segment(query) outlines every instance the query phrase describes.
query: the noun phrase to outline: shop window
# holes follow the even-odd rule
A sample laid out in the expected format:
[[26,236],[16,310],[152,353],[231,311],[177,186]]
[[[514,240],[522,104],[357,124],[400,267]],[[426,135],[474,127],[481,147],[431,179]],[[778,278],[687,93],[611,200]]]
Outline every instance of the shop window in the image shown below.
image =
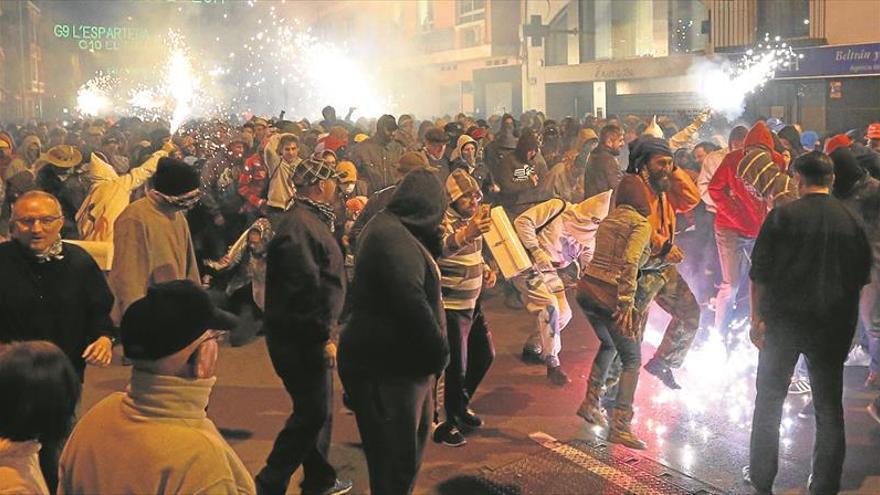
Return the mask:
[[672,0],[669,4],[669,22],[668,27],[669,53],[692,53],[705,51],[708,39],[708,33],[703,33],[703,25],[709,21],[709,11],[703,2],[688,0]]
[[481,20],[485,18],[485,6],[486,0],[457,0],[457,10],[458,24],[462,24]]
[[772,37],[779,36],[783,38],[797,38],[809,36],[809,0],[774,0],[757,2],[758,35],[760,39],[766,33]]

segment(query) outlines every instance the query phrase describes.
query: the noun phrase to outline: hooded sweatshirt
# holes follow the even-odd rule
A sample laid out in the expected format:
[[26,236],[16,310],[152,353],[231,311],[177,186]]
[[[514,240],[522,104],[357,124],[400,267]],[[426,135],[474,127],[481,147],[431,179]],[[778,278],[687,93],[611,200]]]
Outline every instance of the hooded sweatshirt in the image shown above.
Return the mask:
[[782,157],[773,152],[773,140],[769,128],[762,122],[758,122],[749,130],[744,141],[744,148],[730,152],[724,158],[709,183],[708,192],[716,206],[715,228],[720,229],[731,230],[744,237],[756,238],[768,210],[767,202],[759,196],[752,193],[744,182],[737,175],[738,166],[748,152],[760,147],[766,153],[771,153],[774,161],[779,166],[782,162]]
[[396,190],[387,208],[372,219],[362,233],[351,291],[351,317],[340,338],[338,361],[340,376],[363,378],[407,377],[418,378],[440,373],[446,367],[449,352],[441,294],[440,273],[430,251],[440,248],[440,226],[447,204],[445,191],[434,173],[426,170],[416,170],[407,174]]
[[0,438],[0,494],[22,494],[45,495],[49,494],[39,463],[38,454],[41,448],[40,442],[34,441],[15,442],[5,438]]
[[82,241],[113,242],[114,225],[117,218],[130,203],[131,194],[148,180],[155,172],[159,159],[167,156],[167,152],[161,150],[154,153],[142,166],[134,168],[128,174],[118,175],[112,166],[104,161],[96,154],[92,154],[88,173],[92,186],[76,215],[77,226]]

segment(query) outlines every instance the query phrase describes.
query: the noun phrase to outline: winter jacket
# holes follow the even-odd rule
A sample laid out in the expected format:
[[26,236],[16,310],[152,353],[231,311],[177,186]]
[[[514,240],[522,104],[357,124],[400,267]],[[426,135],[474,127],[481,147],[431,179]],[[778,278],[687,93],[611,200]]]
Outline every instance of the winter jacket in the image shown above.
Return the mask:
[[[542,196],[547,199],[554,198],[559,198],[571,203],[577,203],[583,201],[586,197],[583,189],[584,181],[584,169],[579,167],[575,163],[574,168],[570,169],[565,161],[555,164],[547,176],[542,181],[540,185]],[[567,160],[573,157],[566,157]]]
[[781,167],[775,164],[770,153],[760,149],[754,149],[747,152],[737,166],[737,177],[743,182],[750,193],[764,200],[774,208],[797,199],[798,195],[796,183]]
[[132,372],[131,382],[126,391],[111,394],[91,408],[77,423],[61,455],[59,473],[59,494],[102,493],[136,493],[251,494],[256,492],[252,477],[232,448],[224,439],[206,413],[210,395],[217,378],[193,379],[149,374],[136,368]]
[[622,172],[616,156],[603,144],[599,144],[592,152],[586,164],[586,169],[584,173],[584,195],[588,198],[608,190],[615,189],[622,177]]
[[76,215],[78,229],[81,240],[104,242],[113,242],[114,223],[118,217],[129,204],[132,192],[142,186],[155,172],[160,158],[167,156],[167,152],[161,150],[154,153],[142,166],[132,169],[129,173],[119,176],[112,166],[102,160],[96,154],[92,155],[88,174],[92,183],[91,189]]
[[388,207],[372,219],[361,236],[351,292],[351,313],[349,321],[340,338],[338,360],[341,377],[376,378],[423,377],[440,373],[446,368],[449,352],[441,293],[441,275],[430,251],[440,244],[440,226],[446,207],[446,193],[433,172],[416,169],[405,176]]
[[357,252],[360,237],[368,222],[384,209],[390,202],[398,185],[392,185],[384,189],[374,192],[369,198],[363,210],[355,221],[349,233],[349,242],[353,252]]
[[467,227],[469,220],[464,218],[450,206],[445,213],[442,225],[443,231],[443,252],[437,263],[440,269],[444,310],[473,310],[482,288],[484,270],[487,268],[482,255],[483,239],[479,236],[471,242],[466,244],[459,244],[456,240],[455,232]]
[[34,440],[30,441],[16,442],[0,437],[0,494],[17,494],[48,495],[49,491],[40,467],[38,455],[41,448],[40,443]]
[[222,150],[221,155],[207,161],[203,167],[201,173],[202,203],[214,217],[219,215],[227,216],[239,213],[245,200],[238,194],[238,181],[243,169],[243,162],[234,163]]
[[260,153],[256,153],[245,161],[244,166],[238,180],[238,192],[245,202],[242,207],[242,211],[249,212],[259,211],[260,207],[266,202],[267,186],[267,182],[269,174],[263,162],[263,158]]
[[269,245],[267,254],[265,331],[272,341],[294,345],[320,344],[327,341],[340,316],[345,295],[345,278],[343,254],[324,215],[314,206],[304,201],[294,200],[275,227],[275,235]]
[[748,150],[756,149],[773,150],[772,136],[768,128],[760,121],[747,133],[744,143],[744,149],[734,150],[726,155],[708,183],[708,192],[716,208],[715,228],[720,229],[731,230],[744,237],[756,239],[768,210],[767,204],[761,196],[753,194],[737,174],[738,167]]
[[351,158],[357,167],[360,176],[368,181],[373,192],[383,189],[395,183],[399,178],[397,172],[397,165],[405,150],[401,144],[393,139],[384,144],[376,137],[372,137],[360,143],[352,149]]
[[536,174],[534,168],[531,164],[523,163],[518,160],[515,153],[511,152],[507,154],[502,158],[498,168],[498,174],[494,176],[500,189],[498,196],[500,203],[511,217],[515,217],[529,208],[526,198],[532,191],[538,189],[530,177]]
[[[89,193],[91,185],[85,166],[79,165],[69,170],[65,170],[49,165],[45,165],[37,173],[37,184],[38,188],[55,196],[60,202],[64,219],[64,225],[62,229],[62,237],[66,239],[78,239],[76,216],[83,202]],[[66,172],[60,176],[58,172]]]
[[579,282],[579,294],[588,296],[596,304],[611,313],[622,307],[633,306],[639,269],[646,262],[650,255],[651,226],[647,218],[630,205],[621,205],[612,210],[599,226],[596,236],[596,246],[594,255],[584,272],[585,277]]
[[717,210],[709,192],[709,184],[720,166],[725,156],[730,152],[726,147],[709,153],[705,158],[701,167],[696,183],[702,200],[706,206],[706,210],[714,214]]

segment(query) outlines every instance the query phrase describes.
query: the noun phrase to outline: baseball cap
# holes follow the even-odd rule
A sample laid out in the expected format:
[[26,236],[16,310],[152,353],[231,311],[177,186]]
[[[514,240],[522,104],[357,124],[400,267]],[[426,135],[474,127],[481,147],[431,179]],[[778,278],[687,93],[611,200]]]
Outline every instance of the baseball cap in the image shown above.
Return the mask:
[[230,313],[218,309],[211,300],[207,292],[191,280],[176,280],[155,285],[149,288],[145,297],[136,301],[128,308],[123,316],[120,327],[121,339],[125,356],[131,359],[158,360],[171,355],[185,348],[197,340],[207,329],[224,330],[232,329],[237,323],[237,318]]
[[866,137],[869,139],[880,139],[880,122],[876,122],[869,125],[867,129]]

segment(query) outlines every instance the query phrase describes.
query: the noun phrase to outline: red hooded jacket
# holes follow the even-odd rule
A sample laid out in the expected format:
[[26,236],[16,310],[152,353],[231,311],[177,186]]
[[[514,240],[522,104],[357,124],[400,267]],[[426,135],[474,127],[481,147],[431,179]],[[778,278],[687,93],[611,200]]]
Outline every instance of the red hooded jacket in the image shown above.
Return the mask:
[[784,166],[783,158],[775,152],[773,138],[769,129],[764,122],[757,122],[746,136],[743,149],[732,151],[725,156],[709,183],[708,191],[716,206],[715,228],[734,231],[743,237],[756,238],[768,211],[766,202],[755,197],[737,176],[737,166],[744,156],[747,148],[759,146],[771,152],[774,160],[779,166]]

